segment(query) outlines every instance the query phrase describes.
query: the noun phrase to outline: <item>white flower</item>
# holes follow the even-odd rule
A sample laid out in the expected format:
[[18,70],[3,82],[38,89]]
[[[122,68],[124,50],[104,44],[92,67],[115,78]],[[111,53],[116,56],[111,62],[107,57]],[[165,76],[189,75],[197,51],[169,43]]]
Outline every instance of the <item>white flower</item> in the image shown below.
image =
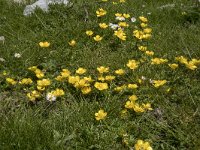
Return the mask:
[[4,58],[0,58],[1,63],[2,62],[5,62],[5,59]]
[[142,76],[141,78],[142,80],[146,80],[146,77]]
[[14,57],[19,58],[21,57],[21,54],[17,53],[16,54],[15,52]]
[[114,30],[115,30],[120,27],[118,24],[109,23],[109,26]]
[[124,21],[125,19],[125,18],[121,16],[117,16],[115,19],[120,21]]
[[154,82],[154,80],[150,79],[149,78],[149,81],[152,85]]
[[47,93],[46,98],[46,100],[52,102],[52,101],[56,101],[56,95],[55,97],[52,93],[48,92],[50,93]]
[[134,17],[132,17],[131,20],[131,22],[136,22],[136,18]]

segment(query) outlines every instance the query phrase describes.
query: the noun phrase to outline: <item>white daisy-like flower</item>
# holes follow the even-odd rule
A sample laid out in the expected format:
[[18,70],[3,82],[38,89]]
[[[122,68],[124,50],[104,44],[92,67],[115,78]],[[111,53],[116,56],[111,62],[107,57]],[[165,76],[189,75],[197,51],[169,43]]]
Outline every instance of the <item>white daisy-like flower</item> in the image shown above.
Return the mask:
[[142,80],[146,80],[146,77],[142,76],[141,78]]
[[51,93],[49,93],[51,92],[47,93],[46,98],[46,100],[51,102],[56,101],[56,96],[55,96]]
[[120,21],[124,21],[125,19],[125,18],[121,16],[117,16],[115,19]]
[[21,56],[21,54],[17,53],[15,53],[14,56],[16,58],[20,58]]
[[150,79],[149,78],[149,81],[152,85],[154,82],[154,80]]
[[1,63],[2,62],[5,62],[5,59],[4,58],[0,58]]
[[118,24],[109,23],[109,26],[114,30],[115,30],[120,27]]
[[132,17],[131,20],[131,22],[136,22],[136,18],[134,17]]

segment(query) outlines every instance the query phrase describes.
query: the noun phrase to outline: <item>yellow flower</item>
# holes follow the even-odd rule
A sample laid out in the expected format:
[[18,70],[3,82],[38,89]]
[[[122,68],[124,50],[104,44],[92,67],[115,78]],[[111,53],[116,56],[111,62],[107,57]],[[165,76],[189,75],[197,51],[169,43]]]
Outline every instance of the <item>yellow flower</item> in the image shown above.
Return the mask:
[[76,73],[81,75],[85,73],[87,70],[83,68],[78,68],[78,70],[76,70]]
[[130,101],[127,101],[125,105],[125,108],[130,109],[134,108],[134,102]]
[[126,85],[122,85],[124,86],[119,86],[113,89],[116,90],[114,91],[120,92],[124,90],[125,88],[126,90]]
[[126,35],[122,29],[118,29],[117,31],[114,31],[114,35],[118,37],[120,39],[124,41],[126,40]]
[[115,76],[114,76],[108,75],[110,76],[105,76],[105,80],[110,81],[114,80],[115,78]]
[[121,27],[130,27],[128,26],[130,25],[125,22],[120,22],[117,24]]
[[128,18],[130,18],[130,14],[125,14],[124,12],[123,17]]
[[134,60],[129,60],[129,63],[128,61],[127,66],[132,70],[136,70],[134,69],[138,68],[138,62],[137,62]]
[[143,28],[147,27],[148,25],[146,23],[142,23],[139,25]]
[[39,46],[43,48],[46,48],[50,46],[50,43],[48,42],[39,42]]
[[99,66],[101,67],[97,67],[98,72],[101,74],[109,72],[109,67]]
[[71,41],[67,43],[71,46],[75,46],[76,45],[76,41],[75,40],[71,40]]
[[90,86],[89,82],[88,84],[86,80],[82,79],[79,79],[81,80],[77,80],[74,84],[74,87],[78,88],[87,87],[85,86]]
[[98,42],[102,40],[104,38],[99,35],[96,35],[94,38],[94,40]]
[[116,13],[115,16],[117,17],[121,17],[123,15],[120,13]]
[[85,94],[89,94],[91,91],[91,87],[83,87],[81,90],[82,93]]
[[106,83],[95,82],[94,86],[96,86],[94,87],[101,91],[104,90],[108,89],[108,84]]
[[87,30],[86,33],[86,35],[91,36],[93,35],[93,31],[89,30]]
[[140,16],[139,19],[143,22],[145,23],[149,21],[148,20],[146,17],[142,16]]
[[37,85],[41,87],[45,87],[50,85],[51,83],[52,82],[48,79],[43,79],[41,80],[37,80]]
[[61,89],[57,89],[59,88],[55,89],[57,90],[51,91],[52,95],[57,97],[62,96],[66,93]]
[[119,69],[115,71],[115,74],[120,75],[124,75],[125,73],[126,72],[122,69]]
[[150,142],[145,142],[142,140],[137,140],[137,142],[134,146],[135,150],[153,150],[149,143]]
[[37,86],[37,89],[40,91],[44,91],[45,89],[45,87],[39,86]]
[[151,104],[149,103],[144,104],[144,102],[142,105],[145,110],[154,110],[151,108]]
[[144,32],[143,31],[135,30],[133,32],[133,36],[140,40],[142,40],[144,35]]
[[18,82],[13,79],[11,78],[6,78],[6,82],[7,82],[12,85],[14,85]]
[[39,69],[37,69],[33,72],[35,72],[37,78],[39,78],[39,79],[44,77],[44,73]]
[[125,3],[125,0],[119,0],[120,3]]
[[130,89],[134,89],[138,88],[137,84],[128,84],[128,88]]
[[41,94],[37,91],[36,90],[32,91],[32,92],[27,94],[27,98],[28,97],[30,101],[34,102],[36,99],[41,97]]
[[93,78],[92,80],[91,76],[87,77],[84,77],[83,79],[88,82],[93,82]]
[[178,67],[178,64],[172,63],[174,64],[168,64],[169,67],[174,70]]
[[62,69],[61,76],[64,78],[66,78],[70,76],[71,72],[67,69]]
[[129,100],[132,102],[134,102],[139,98],[135,95],[133,95],[129,97]]
[[109,26],[105,23],[99,23],[99,27],[103,29],[107,28]]
[[80,80],[80,77],[78,76],[70,76],[68,77],[68,81],[70,84],[74,84]]
[[105,111],[102,109],[101,109],[96,113],[95,114],[96,121],[97,119],[98,121],[101,120],[105,119],[106,115],[107,117],[107,112],[103,112]]
[[149,34],[153,31],[152,30],[151,28],[147,28],[143,29],[143,32],[147,34]]
[[159,87],[165,84],[166,84],[167,81],[165,80],[154,80],[153,83],[154,87],[158,88]]
[[31,66],[33,67],[29,67],[28,70],[33,71],[35,71],[37,68],[37,66]]
[[168,60],[166,59],[158,58],[155,58],[151,59],[151,64],[156,64],[157,65],[162,64],[168,62]]
[[32,82],[33,82],[31,78],[26,78],[22,79],[19,83],[20,84],[26,84],[24,85],[32,84]]
[[96,11],[97,17],[101,17],[107,14],[107,11],[102,8],[100,8]]
[[140,107],[138,103],[135,103],[133,108],[135,112],[137,112],[141,113],[145,111],[143,107],[142,109],[141,105]]
[[147,50],[147,46],[140,46],[137,48],[141,51],[146,51]]
[[191,70],[194,70],[198,68],[196,67],[198,66],[194,65],[194,63],[190,61],[189,63],[185,64],[185,66]]
[[154,55],[154,52],[152,51],[145,51],[145,55],[146,54],[150,56]]
[[182,56],[178,57],[175,57],[175,61],[176,60],[183,64],[187,64],[188,62],[187,58],[186,58]]
[[102,0],[102,2],[107,2],[109,0]]

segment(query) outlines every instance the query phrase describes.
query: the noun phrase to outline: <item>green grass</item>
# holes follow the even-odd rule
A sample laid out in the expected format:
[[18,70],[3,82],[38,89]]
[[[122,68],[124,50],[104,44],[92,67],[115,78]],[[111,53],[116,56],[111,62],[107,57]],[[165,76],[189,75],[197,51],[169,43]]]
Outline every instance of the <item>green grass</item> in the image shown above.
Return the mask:
[[[155,66],[149,64],[151,57],[147,57],[135,47],[136,41],[131,36],[127,36],[127,42],[121,42],[112,36],[111,30],[101,30],[97,27],[99,22],[111,22],[115,19],[114,13],[119,12],[124,13],[128,13],[137,18],[142,15],[147,16],[149,21],[149,25],[153,30],[153,37],[147,43],[149,49],[155,52],[155,57],[167,58],[171,64],[175,62],[174,57],[182,55],[190,59],[195,58],[200,59],[200,53],[199,47],[200,39],[200,21],[198,20],[199,10],[193,9],[194,1],[190,0],[161,0],[157,1],[135,0],[127,0],[127,3],[120,5],[107,4],[94,0],[73,0],[71,6],[65,6],[61,5],[51,6],[49,13],[45,13],[38,9],[32,16],[28,17],[23,16],[23,10],[26,5],[18,5],[4,0],[0,0],[0,37],[2,34],[5,38],[4,45],[0,40],[0,57],[6,60],[0,63],[0,149],[6,150],[9,149],[50,149],[54,150],[59,149],[106,149],[131,149],[139,138],[150,142],[153,149],[174,150],[196,150],[200,149],[200,115],[199,111],[200,107],[200,83],[199,78],[200,72],[199,68],[194,71],[188,69],[182,65],[175,71],[170,70],[167,64]],[[27,91],[33,90],[33,87],[28,88],[25,92],[21,86],[11,86],[6,83],[5,78],[10,77],[19,80],[25,77],[30,77],[36,79],[32,73],[26,69],[34,65],[38,66],[46,72],[46,77],[51,79],[59,74],[62,68],[69,68],[73,73],[79,66],[88,69],[87,75],[96,76],[95,68],[102,65],[110,67],[111,72],[119,68],[127,68],[126,65],[129,59],[145,59],[145,63],[141,63],[138,68],[133,73],[129,72],[123,77],[118,79],[111,85],[111,89],[117,84],[130,83],[136,83],[141,76],[145,76],[148,79],[165,79],[169,82],[164,86],[159,88],[155,88],[146,81],[136,90],[133,93],[137,95],[140,101],[152,103],[153,110],[142,113],[137,113],[133,111],[129,110],[126,116],[122,117],[120,112],[124,109],[124,106],[131,92],[127,91],[118,94],[110,90],[104,92],[100,92],[94,89],[92,94],[85,96],[70,86],[54,82],[48,90],[54,89],[57,87],[64,88],[66,94],[54,103],[49,103],[43,98],[35,104],[31,104],[26,96]],[[85,30],[92,29],[97,33],[105,37],[100,43],[96,43],[85,35]],[[102,107],[108,114],[105,120],[97,121],[94,115]],[[95,12],[100,7],[105,8],[109,13],[101,19],[97,19]],[[38,43],[42,41],[49,41],[51,44],[49,48],[39,48]],[[175,3],[175,7],[171,8],[159,9],[158,7],[171,3]],[[77,43],[76,47],[71,47],[67,44],[71,39],[75,39]],[[19,53],[23,56],[19,58],[13,57],[15,53]],[[123,142],[124,138],[128,139],[129,144],[128,146]],[[8,75],[4,76],[2,71],[6,71]],[[170,92],[166,92],[167,88],[171,88]],[[186,15],[181,14],[186,11]],[[147,15],[150,11],[151,15]]]

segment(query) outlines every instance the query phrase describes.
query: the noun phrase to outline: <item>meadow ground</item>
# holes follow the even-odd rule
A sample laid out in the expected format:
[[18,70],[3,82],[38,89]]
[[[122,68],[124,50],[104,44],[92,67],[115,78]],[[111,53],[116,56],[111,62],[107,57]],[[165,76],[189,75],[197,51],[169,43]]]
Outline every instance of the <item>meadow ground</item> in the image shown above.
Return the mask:
[[[186,150],[200,150],[200,84],[199,80],[200,74],[199,66],[200,62],[200,13],[197,2],[193,0],[162,0],[154,1],[138,0],[114,1],[103,2],[99,0],[71,0],[71,4],[67,6],[61,5],[50,6],[50,11],[45,13],[38,9],[35,13],[28,17],[23,16],[23,10],[26,4],[18,4],[5,0],[0,0],[0,36],[5,36],[5,41],[0,41],[0,149],[4,150],[11,149],[50,149],[54,150],[63,149],[93,149],[112,150],[131,149]],[[93,35],[88,35],[93,32],[85,32],[90,30],[94,31]],[[118,22],[118,29],[113,30]]]

